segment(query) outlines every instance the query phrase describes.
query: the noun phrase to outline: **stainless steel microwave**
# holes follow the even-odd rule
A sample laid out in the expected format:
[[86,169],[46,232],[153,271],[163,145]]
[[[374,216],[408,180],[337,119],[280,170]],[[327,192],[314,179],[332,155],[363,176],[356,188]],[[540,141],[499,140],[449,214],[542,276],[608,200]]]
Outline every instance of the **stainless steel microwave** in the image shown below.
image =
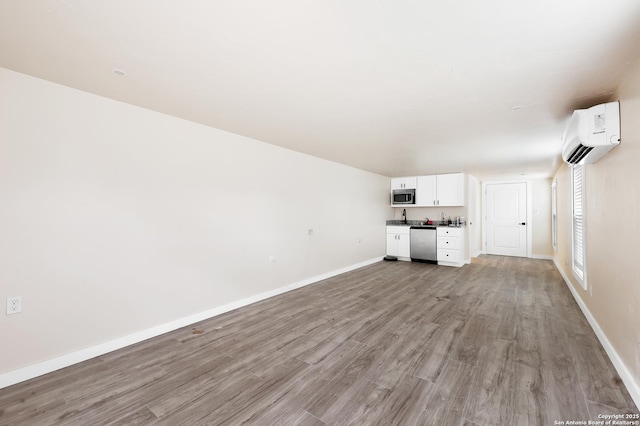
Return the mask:
[[399,190],[392,190],[391,205],[400,205],[415,204],[415,189],[403,189]]

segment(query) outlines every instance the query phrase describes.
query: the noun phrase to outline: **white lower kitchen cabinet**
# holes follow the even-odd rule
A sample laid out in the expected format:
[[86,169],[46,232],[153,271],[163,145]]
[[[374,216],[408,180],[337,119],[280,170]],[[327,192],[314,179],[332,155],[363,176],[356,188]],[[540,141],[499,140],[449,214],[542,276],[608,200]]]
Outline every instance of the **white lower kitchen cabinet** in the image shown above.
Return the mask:
[[410,226],[387,226],[387,255],[402,258],[410,258]]
[[437,227],[437,257],[438,265],[461,267],[466,263],[465,254],[465,228],[441,227]]

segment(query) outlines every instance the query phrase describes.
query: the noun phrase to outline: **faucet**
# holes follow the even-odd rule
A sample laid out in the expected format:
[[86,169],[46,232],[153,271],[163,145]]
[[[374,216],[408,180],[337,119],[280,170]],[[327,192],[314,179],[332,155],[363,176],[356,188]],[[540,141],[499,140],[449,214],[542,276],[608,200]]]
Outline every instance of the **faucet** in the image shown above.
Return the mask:
[[404,208],[402,214],[405,225],[407,223],[406,212],[406,208],[405,210]]

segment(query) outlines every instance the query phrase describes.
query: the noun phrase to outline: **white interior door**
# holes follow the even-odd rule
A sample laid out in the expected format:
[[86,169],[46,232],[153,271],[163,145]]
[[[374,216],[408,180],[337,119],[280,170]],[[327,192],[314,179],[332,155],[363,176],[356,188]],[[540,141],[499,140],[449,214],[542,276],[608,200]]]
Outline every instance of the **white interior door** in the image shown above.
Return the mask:
[[490,254],[527,257],[527,211],[526,207],[527,193],[527,183],[516,183],[486,184],[486,254]]

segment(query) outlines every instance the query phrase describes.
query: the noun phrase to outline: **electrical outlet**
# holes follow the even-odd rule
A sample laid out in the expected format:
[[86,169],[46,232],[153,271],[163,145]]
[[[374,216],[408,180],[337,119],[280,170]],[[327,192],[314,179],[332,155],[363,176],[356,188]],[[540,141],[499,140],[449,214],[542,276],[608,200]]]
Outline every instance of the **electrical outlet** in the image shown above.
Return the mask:
[[9,315],[19,313],[22,311],[22,306],[21,299],[20,295],[15,297],[8,297],[7,300],[7,308],[6,312],[8,316]]

